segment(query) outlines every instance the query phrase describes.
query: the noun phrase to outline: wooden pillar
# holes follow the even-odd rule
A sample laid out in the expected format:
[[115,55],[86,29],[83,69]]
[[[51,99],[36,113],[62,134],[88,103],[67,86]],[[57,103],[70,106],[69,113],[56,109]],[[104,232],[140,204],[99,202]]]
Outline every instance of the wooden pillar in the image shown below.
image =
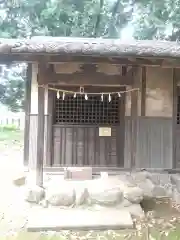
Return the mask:
[[[119,139],[117,141],[117,151],[119,151],[119,155],[117,156],[120,156],[120,162],[118,162],[119,167],[120,167],[124,168],[125,166],[124,158],[125,142],[125,105],[126,93],[122,94],[122,95],[120,99],[120,128]],[[120,142],[120,146],[119,144]]]
[[[45,106],[44,102],[45,98],[44,99],[45,93],[45,89],[41,87],[38,87],[38,120],[37,139],[37,154],[36,173],[36,184],[39,186],[43,186],[43,173],[44,155],[44,115],[44,106]],[[38,84],[42,82],[43,80],[43,76],[42,71],[43,73],[43,68],[41,64],[40,64],[38,68]]]
[[45,154],[45,164],[48,168],[49,167],[52,165],[53,151],[53,118],[54,100],[54,92],[50,91],[47,90],[47,107],[46,105],[47,112],[45,112],[46,121],[45,128]]
[[141,116],[145,116],[146,112],[145,113],[146,99],[146,67],[142,67],[142,71],[141,86]]
[[176,152],[177,136],[177,93],[178,95],[177,91],[178,79],[179,79],[178,76],[180,72],[179,69],[172,69],[173,81],[173,107],[172,124],[172,156],[172,167],[173,169],[178,168],[177,161],[178,160]]
[[28,64],[27,69],[26,75],[25,90],[25,120],[24,137],[24,166],[26,166],[27,167],[29,163],[29,146],[30,128],[30,117],[31,99],[31,90],[32,72],[32,64]]
[[[135,168],[136,164],[136,153],[137,135],[137,127],[138,109],[138,96],[139,92],[137,91],[132,91],[131,94],[131,126],[130,135],[131,141],[130,139],[131,145],[131,164],[131,168]],[[138,68],[136,68],[134,74],[133,79],[134,77],[133,82],[132,89],[138,87]]]

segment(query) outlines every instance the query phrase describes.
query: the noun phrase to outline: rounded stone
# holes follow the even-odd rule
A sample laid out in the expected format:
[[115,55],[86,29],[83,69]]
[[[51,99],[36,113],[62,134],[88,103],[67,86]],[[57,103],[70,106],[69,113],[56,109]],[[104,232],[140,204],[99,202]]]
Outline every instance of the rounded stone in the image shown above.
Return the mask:
[[75,203],[78,207],[78,205],[82,205],[86,203],[88,199],[88,189],[86,187],[80,186],[76,186],[75,191]]
[[168,197],[172,198],[173,188],[171,184],[171,186],[169,185],[167,186],[166,187],[166,191],[167,197]]
[[134,172],[131,174],[133,178],[133,179],[136,183],[144,181],[146,181],[147,178],[150,178],[151,174],[149,172],[145,171],[140,171],[142,172],[135,172],[134,174]]
[[134,187],[130,188],[126,188],[128,189],[124,191],[124,198],[133,203],[140,203],[143,199],[143,193],[142,189],[141,189],[138,187]]
[[110,188],[102,189],[104,188],[98,189],[94,189],[94,191],[89,192],[89,202],[92,204],[106,205],[110,206],[117,205],[122,202],[123,198],[123,194],[119,187],[115,187],[117,188]]
[[171,182],[174,186],[175,184],[177,189],[180,193],[180,175],[178,174],[173,174],[172,176],[171,174],[170,180],[171,178]]
[[153,189],[153,197],[158,198],[162,198],[167,196],[167,194],[165,188],[161,186],[155,186]]
[[132,205],[133,203],[126,199],[125,199],[117,206],[121,208],[122,207],[128,207]]
[[25,189],[25,200],[32,203],[38,203],[45,197],[45,193],[44,189],[36,185],[34,186],[30,186]]
[[130,213],[132,217],[137,218],[141,218],[141,219],[145,217],[145,214],[143,210],[140,205],[141,204],[133,204],[129,206],[124,208],[126,210],[130,212],[128,213]]
[[57,186],[55,187],[56,186],[49,188],[46,192],[46,199],[50,205],[55,206],[69,206],[75,203],[75,189],[70,186],[65,186],[62,188]]
[[147,177],[147,178],[152,181],[153,184],[156,185],[160,185],[160,175],[158,174],[152,174]]
[[180,193],[175,189],[173,189],[172,195],[172,199],[176,204],[180,204]]
[[154,185],[149,179],[144,180],[146,181],[140,182],[137,184],[140,189],[142,189],[143,193],[143,198],[150,199],[148,198],[153,198],[153,190],[155,186]]
[[174,185],[176,185],[177,182],[179,178],[180,177],[176,174],[172,174],[170,177],[171,183]]

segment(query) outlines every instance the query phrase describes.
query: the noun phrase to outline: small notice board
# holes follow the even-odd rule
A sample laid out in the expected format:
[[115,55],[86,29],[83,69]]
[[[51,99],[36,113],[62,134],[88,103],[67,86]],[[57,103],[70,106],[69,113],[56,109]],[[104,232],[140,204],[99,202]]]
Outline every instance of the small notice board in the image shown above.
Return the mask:
[[99,136],[104,136],[102,137],[111,136],[111,128],[107,127],[100,127],[99,130]]

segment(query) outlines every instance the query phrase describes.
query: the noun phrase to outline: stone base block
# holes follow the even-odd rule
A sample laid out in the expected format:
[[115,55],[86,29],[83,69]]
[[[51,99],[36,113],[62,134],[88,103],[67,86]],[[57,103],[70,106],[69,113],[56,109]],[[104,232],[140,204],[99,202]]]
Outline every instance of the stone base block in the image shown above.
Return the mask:
[[64,177],[65,179],[78,180],[91,180],[92,178],[92,168],[90,167],[70,167],[64,170]]
[[42,188],[36,185],[32,186],[30,188],[30,186],[25,189],[25,199],[27,202],[34,203],[39,203],[45,196],[45,190]]
[[65,209],[67,210],[59,209],[37,209],[29,214],[28,221],[27,230],[32,232],[47,231],[73,230],[105,230],[109,229],[116,230],[122,229],[133,228],[133,222],[131,216],[129,212],[124,210],[110,209],[105,209],[97,211],[93,211],[82,209]]

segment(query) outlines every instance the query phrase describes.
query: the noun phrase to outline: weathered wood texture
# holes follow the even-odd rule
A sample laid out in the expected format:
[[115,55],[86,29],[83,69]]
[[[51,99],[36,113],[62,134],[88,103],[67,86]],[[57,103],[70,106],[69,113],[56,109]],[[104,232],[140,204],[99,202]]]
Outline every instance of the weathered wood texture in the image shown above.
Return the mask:
[[173,106],[172,123],[172,141],[173,149],[172,154],[173,164],[173,168],[179,168],[180,158],[180,134],[179,127],[177,123],[177,114],[178,108],[177,110],[178,104],[178,96],[180,93],[178,90],[178,87],[177,87],[180,74],[180,70],[178,69],[173,69]]
[[[124,160],[120,158],[117,159],[118,155],[116,143],[118,142],[118,146],[121,147],[121,138],[117,131],[120,132],[120,128],[116,128],[112,129],[113,136],[110,139],[106,138],[98,140],[98,129],[90,127],[83,127],[79,128],[71,126],[65,127],[54,126],[53,130],[54,134],[54,149],[53,166],[71,165],[75,165],[110,166],[124,167],[130,169],[131,165],[130,124],[131,120],[127,116],[125,119],[125,145]],[[169,118],[160,118],[138,117],[137,126],[137,143],[135,158],[135,168],[156,168],[163,169],[161,168],[172,169],[172,120]]]
[[67,55],[47,55],[35,54],[37,55],[28,54],[22,55],[24,54],[15,54],[11,55],[7,54],[2,54],[4,55],[0,55],[0,63],[6,63],[21,62],[25,62],[32,63],[37,62],[56,63],[71,62],[98,63],[105,63],[116,64],[134,66],[151,66],[155,67],[172,68],[180,68],[180,63],[179,59],[175,58],[168,59],[168,58],[164,59],[159,57],[130,57],[117,57],[107,57],[79,56],[71,56],[71,57],[66,54]]
[[[112,75],[110,75],[100,72],[97,71],[97,69],[96,65],[90,64],[81,64],[80,70],[76,72],[73,72],[73,74],[63,73],[55,73],[53,66],[54,65],[45,65],[41,68],[42,70],[41,74],[43,77],[39,80],[39,84],[48,84],[69,85],[128,85],[132,84],[132,83],[134,68],[131,68],[126,74],[126,75],[121,76],[120,71],[119,69],[119,72]],[[63,69],[63,64],[62,67]]]
[[146,116],[153,117],[171,117],[172,119],[173,109],[173,69],[169,69],[157,68],[147,67],[146,80]]
[[145,116],[146,112],[145,113],[146,99],[146,67],[142,67],[142,71],[141,82],[141,91],[140,89],[141,93],[141,111],[140,115],[143,116]]
[[120,167],[124,167],[124,156],[125,140],[125,107],[126,93],[122,94],[120,102],[120,127],[119,132],[120,130],[119,136],[119,140],[118,138],[116,143],[117,144],[117,148],[119,152],[118,156],[120,157]]
[[[131,168],[134,168],[135,166],[136,151],[137,133],[137,126],[138,108],[138,91],[132,91],[131,94],[131,128],[130,132],[131,144],[130,142],[131,148],[130,147],[131,156]],[[140,85],[140,80],[138,76],[138,71],[139,69],[137,67],[135,74],[134,72],[133,81],[132,89],[134,88],[138,88]]]
[[[172,148],[173,150],[172,143],[172,118],[150,117],[138,117],[137,126],[137,145],[135,159],[135,167],[138,168],[168,168],[168,169],[172,168]],[[130,147],[131,149],[130,140],[130,131],[131,121],[129,117],[126,117],[125,124],[126,125],[125,129],[125,158],[124,160],[126,169],[131,167],[131,162]]]
[[25,118],[24,135],[24,166],[28,166],[29,158],[29,143],[30,125],[30,116],[31,92],[31,88],[32,70],[32,65],[30,64],[28,64],[26,76],[25,91]]
[[34,170],[36,169],[37,155],[37,135],[38,119],[37,114],[33,115],[30,115],[30,127],[29,132],[30,130],[29,134],[30,138],[29,139],[29,165],[28,163],[29,169]]
[[44,156],[44,122],[45,124],[44,117],[44,88],[38,88],[38,121],[37,138],[37,158],[36,175],[36,184],[39,186],[43,186],[43,174]]
[[45,115],[45,136],[44,140],[45,144],[44,153],[44,165],[50,166],[52,161],[53,148],[52,143],[53,145],[53,130],[52,132],[53,126],[53,115],[54,97],[54,93],[52,91],[48,91],[47,108],[47,115]]
[[[173,70],[171,69],[164,69],[159,67],[153,68],[155,67],[146,67],[146,83],[144,96],[145,98],[145,115],[151,117],[171,117],[172,119],[173,99],[173,73],[172,75]],[[131,93],[127,93],[126,98],[126,116],[130,116],[131,104]],[[143,102],[143,98],[142,85],[139,86],[140,92],[138,102],[139,109],[138,110],[138,115],[141,116],[141,110]],[[139,79],[142,79],[142,76],[139,71]]]
[[85,126],[54,126],[53,128],[54,144],[53,142],[54,150],[53,166],[57,166],[64,165],[69,166],[76,165],[80,166],[84,165],[99,166],[122,166],[123,159],[120,159],[121,140],[120,137],[120,127],[112,127],[112,137],[99,137],[99,128],[95,126],[89,126],[91,127]]

